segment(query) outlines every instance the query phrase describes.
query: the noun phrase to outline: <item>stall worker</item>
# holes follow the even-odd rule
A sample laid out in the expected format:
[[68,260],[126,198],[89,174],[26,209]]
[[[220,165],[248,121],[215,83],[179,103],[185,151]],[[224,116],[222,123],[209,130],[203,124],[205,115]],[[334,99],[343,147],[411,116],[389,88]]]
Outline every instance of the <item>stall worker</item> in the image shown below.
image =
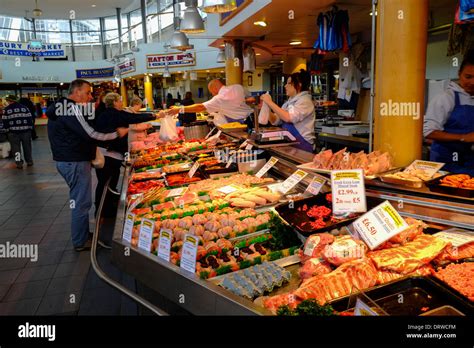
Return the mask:
[[194,113],[206,111],[210,113],[216,113],[217,115],[214,119],[214,124],[219,125],[235,122],[244,123],[248,116],[249,116],[253,113],[253,109],[246,104],[246,98],[244,89],[241,85],[237,84],[226,86],[219,78],[209,81],[208,88],[213,97],[213,98],[206,102],[185,106],[171,108],[168,112],[175,114],[179,113],[180,108],[184,108],[184,113]]
[[424,121],[424,127],[423,132],[425,137],[433,141],[431,146],[430,159],[432,161],[445,163],[444,170],[454,173],[462,173],[474,176],[474,60],[474,50],[470,50],[466,55],[460,67],[458,83],[451,82],[446,90],[431,101],[428,107]]
[[313,152],[315,140],[315,109],[312,97],[309,91],[310,85],[310,74],[303,69],[300,72],[290,75],[285,86],[286,95],[290,98],[280,107],[274,102],[269,94],[263,94],[260,98],[263,103],[267,104],[271,111],[269,118],[270,122],[276,126],[280,126],[291,133],[299,144],[294,146],[304,151]]

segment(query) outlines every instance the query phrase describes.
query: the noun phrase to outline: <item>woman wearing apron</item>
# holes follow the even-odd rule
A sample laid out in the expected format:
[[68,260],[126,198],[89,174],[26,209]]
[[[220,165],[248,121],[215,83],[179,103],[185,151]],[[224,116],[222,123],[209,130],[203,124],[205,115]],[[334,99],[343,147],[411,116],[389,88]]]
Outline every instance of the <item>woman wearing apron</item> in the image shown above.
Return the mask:
[[460,67],[458,84],[451,82],[446,91],[434,98],[430,103],[424,121],[424,134],[427,139],[434,140],[431,147],[430,160],[432,161],[445,163],[444,170],[454,173],[462,173],[474,176],[474,64],[474,51],[470,51],[465,57]]
[[315,140],[315,110],[311,95],[308,90],[310,86],[310,74],[301,69],[301,72],[292,74],[288,79],[285,87],[286,95],[290,98],[281,108],[273,102],[270,94],[265,94],[260,97],[261,101],[267,104],[271,110],[269,120],[275,126],[280,125],[284,129],[288,131],[296,138],[299,143],[296,147],[304,151],[313,152],[313,148]]

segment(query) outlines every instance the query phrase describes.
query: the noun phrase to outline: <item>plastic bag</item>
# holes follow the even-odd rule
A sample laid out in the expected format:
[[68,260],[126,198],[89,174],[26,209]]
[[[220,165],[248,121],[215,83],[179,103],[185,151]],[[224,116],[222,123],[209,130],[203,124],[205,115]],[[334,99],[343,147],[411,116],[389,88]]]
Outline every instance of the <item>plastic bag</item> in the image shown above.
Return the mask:
[[[270,110],[269,106],[265,103],[263,103],[262,107],[259,113],[258,118],[259,124],[265,125],[268,124],[270,112]],[[269,94],[268,92],[265,94]]]
[[165,142],[170,141],[176,141],[178,138],[178,134],[176,124],[176,122],[174,121],[172,116],[167,116],[161,120],[161,126],[159,134],[159,138],[163,141]]
[[215,126],[220,126],[228,123],[227,119],[221,113],[215,112],[210,114],[213,115],[213,122]]
[[105,158],[98,146],[96,149],[96,155],[95,159],[91,161],[91,165],[95,168],[97,169],[101,169],[104,167],[105,163]]

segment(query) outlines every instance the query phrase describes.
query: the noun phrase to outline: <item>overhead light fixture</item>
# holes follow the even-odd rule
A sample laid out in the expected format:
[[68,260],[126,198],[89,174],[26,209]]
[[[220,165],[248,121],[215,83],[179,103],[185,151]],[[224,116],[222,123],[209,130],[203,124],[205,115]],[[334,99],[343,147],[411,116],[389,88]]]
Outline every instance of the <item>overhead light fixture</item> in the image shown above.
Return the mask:
[[211,72],[209,71],[211,70],[206,70],[207,73]]
[[[373,14],[372,10],[369,14],[371,17]],[[377,17],[377,11],[376,9],[375,14]]]
[[226,59],[224,50],[220,50],[217,56],[217,63],[225,63]]
[[256,26],[267,27],[267,25],[266,21],[262,20],[260,21],[258,21],[254,22],[255,27]]
[[39,9],[38,5],[38,1],[36,0],[35,1],[36,8],[32,11],[33,16],[38,17],[42,16],[43,13],[41,9]]
[[296,46],[294,45],[300,45],[303,43],[300,41],[294,40],[296,41],[292,41],[291,40],[290,45]]
[[256,56],[260,56],[262,54],[260,53],[256,53]]
[[189,44],[189,40],[186,35],[186,34],[178,30],[176,30],[173,34],[171,39],[170,46],[171,48],[180,50],[184,51],[188,49],[194,48],[194,46]]
[[190,1],[189,4],[187,2],[187,7],[184,12],[183,18],[180,24],[180,31],[186,33],[201,33],[205,31],[204,25],[204,21],[199,13],[195,3],[192,1]]
[[95,8],[96,6],[97,5],[93,4],[90,6]]
[[204,0],[202,8],[207,13],[222,13],[234,11],[237,7],[236,0]]
[[163,77],[165,77],[166,78],[171,76],[171,75],[168,65],[166,65],[163,73]]
[[281,59],[280,63],[284,63],[283,59],[282,61]]

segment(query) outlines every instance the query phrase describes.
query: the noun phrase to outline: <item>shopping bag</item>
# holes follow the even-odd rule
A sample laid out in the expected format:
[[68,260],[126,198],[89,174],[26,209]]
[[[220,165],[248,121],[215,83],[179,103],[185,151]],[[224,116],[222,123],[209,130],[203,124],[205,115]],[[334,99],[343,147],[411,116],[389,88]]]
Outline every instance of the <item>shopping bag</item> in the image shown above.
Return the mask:
[[270,110],[269,106],[265,103],[264,102],[258,116],[258,120],[259,124],[265,125],[269,124],[268,123],[270,112]]
[[104,156],[98,147],[96,147],[96,155],[95,159],[91,161],[91,165],[95,168],[97,169],[101,169],[104,167],[105,163],[105,158]]
[[220,126],[228,123],[227,118],[226,120],[225,116],[218,112],[214,112],[210,114],[213,116],[213,122],[215,126]]
[[159,136],[160,139],[165,142],[172,141],[177,141],[178,139],[178,134],[176,124],[172,116],[166,116],[165,118],[161,119],[161,124]]

